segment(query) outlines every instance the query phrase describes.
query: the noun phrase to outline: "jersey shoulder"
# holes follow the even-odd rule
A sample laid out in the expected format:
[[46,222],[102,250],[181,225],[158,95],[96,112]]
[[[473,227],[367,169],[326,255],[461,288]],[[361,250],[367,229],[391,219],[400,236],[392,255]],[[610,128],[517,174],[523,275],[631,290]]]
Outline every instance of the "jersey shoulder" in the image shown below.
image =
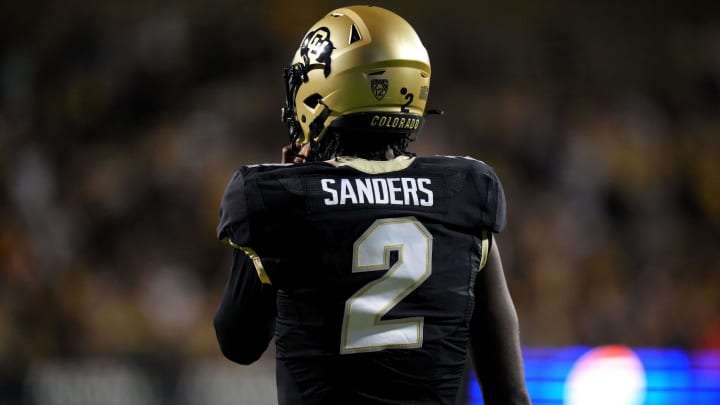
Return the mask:
[[481,160],[468,156],[457,156],[435,155],[436,156],[420,157],[416,159],[422,164],[432,166],[449,168],[453,170],[461,170],[470,172],[476,174],[481,174],[488,175],[492,177],[497,177],[497,176],[493,167]]
[[247,165],[236,170],[241,173],[246,182],[272,180],[283,178],[288,178],[301,177],[315,174],[326,173],[334,167],[324,162],[310,162],[301,164],[287,163],[281,163],[259,164]]
[[[234,244],[243,246],[249,239],[249,215],[264,204],[260,195],[259,189],[279,185],[282,189],[297,193],[301,192],[302,188],[300,178],[327,169],[327,165],[321,163],[295,164],[272,163],[270,164],[255,164],[243,166],[235,170],[224,191],[221,201],[219,215],[219,222],[216,230],[217,236],[220,240],[228,240]],[[269,193],[271,198],[274,193]]]
[[466,196],[469,192],[475,197],[470,199],[476,202],[481,210],[483,226],[497,233],[502,231],[506,225],[506,203],[504,190],[501,182],[494,168],[487,163],[469,156],[438,156],[418,158],[418,163],[424,169],[436,168],[452,175],[464,178],[458,183],[463,185],[463,189]]
[[242,245],[247,238],[247,206],[245,194],[245,177],[243,174],[244,171],[242,167],[234,172],[225,189],[221,200],[219,212],[219,220],[216,231],[218,239],[223,240],[227,240],[232,243]]

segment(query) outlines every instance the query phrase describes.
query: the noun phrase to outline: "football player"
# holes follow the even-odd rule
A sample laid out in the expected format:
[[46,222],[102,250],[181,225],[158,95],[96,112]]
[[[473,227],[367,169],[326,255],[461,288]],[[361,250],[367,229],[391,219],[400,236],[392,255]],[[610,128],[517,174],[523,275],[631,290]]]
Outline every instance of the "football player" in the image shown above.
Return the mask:
[[429,92],[431,71],[428,54],[412,26],[398,15],[380,7],[354,6],[334,10],[309,28],[285,74],[287,98],[282,117],[289,127],[290,143],[282,152],[287,163],[245,166],[234,172],[221,202],[218,237],[233,247],[234,262],[214,323],[221,351],[230,361],[250,365],[263,354],[271,340],[275,338],[278,399],[281,404],[453,404],[463,400],[466,359],[469,353],[487,404],[528,404],[520,345],[518,319],[505,280],[499,251],[492,234],[502,231],[506,222],[504,190],[491,166],[467,157],[416,157],[405,148],[422,126]]

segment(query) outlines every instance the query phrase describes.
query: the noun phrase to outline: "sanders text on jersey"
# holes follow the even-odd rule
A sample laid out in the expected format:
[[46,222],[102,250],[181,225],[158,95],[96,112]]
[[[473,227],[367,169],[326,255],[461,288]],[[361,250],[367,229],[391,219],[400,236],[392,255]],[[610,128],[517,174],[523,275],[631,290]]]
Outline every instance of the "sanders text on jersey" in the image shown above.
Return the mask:
[[433,206],[433,192],[430,188],[431,180],[427,178],[401,177],[399,178],[381,178],[335,179],[329,178],[321,179],[321,186],[323,191],[329,194],[323,201],[326,206],[353,204],[370,204],[419,206],[428,207]]

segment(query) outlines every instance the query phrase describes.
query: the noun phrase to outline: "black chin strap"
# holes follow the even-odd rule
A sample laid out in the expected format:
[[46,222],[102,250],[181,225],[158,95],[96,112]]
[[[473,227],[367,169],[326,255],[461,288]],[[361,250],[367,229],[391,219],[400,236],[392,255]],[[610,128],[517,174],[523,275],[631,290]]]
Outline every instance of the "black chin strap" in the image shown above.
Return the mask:
[[309,137],[311,141],[315,139],[322,131],[325,127],[325,122],[330,114],[331,111],[323,101],[322,98],[317,102],[323,106],[323,111],[310,123],[309,128]]
[[323,106],[323,111],[309,124],[309,133],[308,135],[310,144],[309,159],[313,160],[317,157],[319,153],[318,149],[321,149],[320,145],[323,144],[328,145],[325,139],[319,137],[325,128],[325,123],[331,112],[331,110],[321,99],[317,102]]

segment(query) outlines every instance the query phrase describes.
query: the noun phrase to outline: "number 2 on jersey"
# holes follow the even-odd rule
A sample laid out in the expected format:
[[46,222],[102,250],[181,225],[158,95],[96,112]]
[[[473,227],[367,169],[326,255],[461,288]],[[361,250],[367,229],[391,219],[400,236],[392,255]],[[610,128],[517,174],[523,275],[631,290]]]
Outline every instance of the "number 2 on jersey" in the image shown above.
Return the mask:
[[[376,351],[391,348],[416,348],[422,346],[424,317],[415,317],[387,320],[380,319],[385,315],[397,304],[425,281],[431,275],[432,251],[432,236],[424,226],[414,217],[381,219],[374,222],[356,241],[353,246],[353,273],[388,270],[383,276],[365,285],[346,301],[345,307],[340,349],[341,354]],[[392,251],[397,251],[398,260],[390,266],[390,256]]]

